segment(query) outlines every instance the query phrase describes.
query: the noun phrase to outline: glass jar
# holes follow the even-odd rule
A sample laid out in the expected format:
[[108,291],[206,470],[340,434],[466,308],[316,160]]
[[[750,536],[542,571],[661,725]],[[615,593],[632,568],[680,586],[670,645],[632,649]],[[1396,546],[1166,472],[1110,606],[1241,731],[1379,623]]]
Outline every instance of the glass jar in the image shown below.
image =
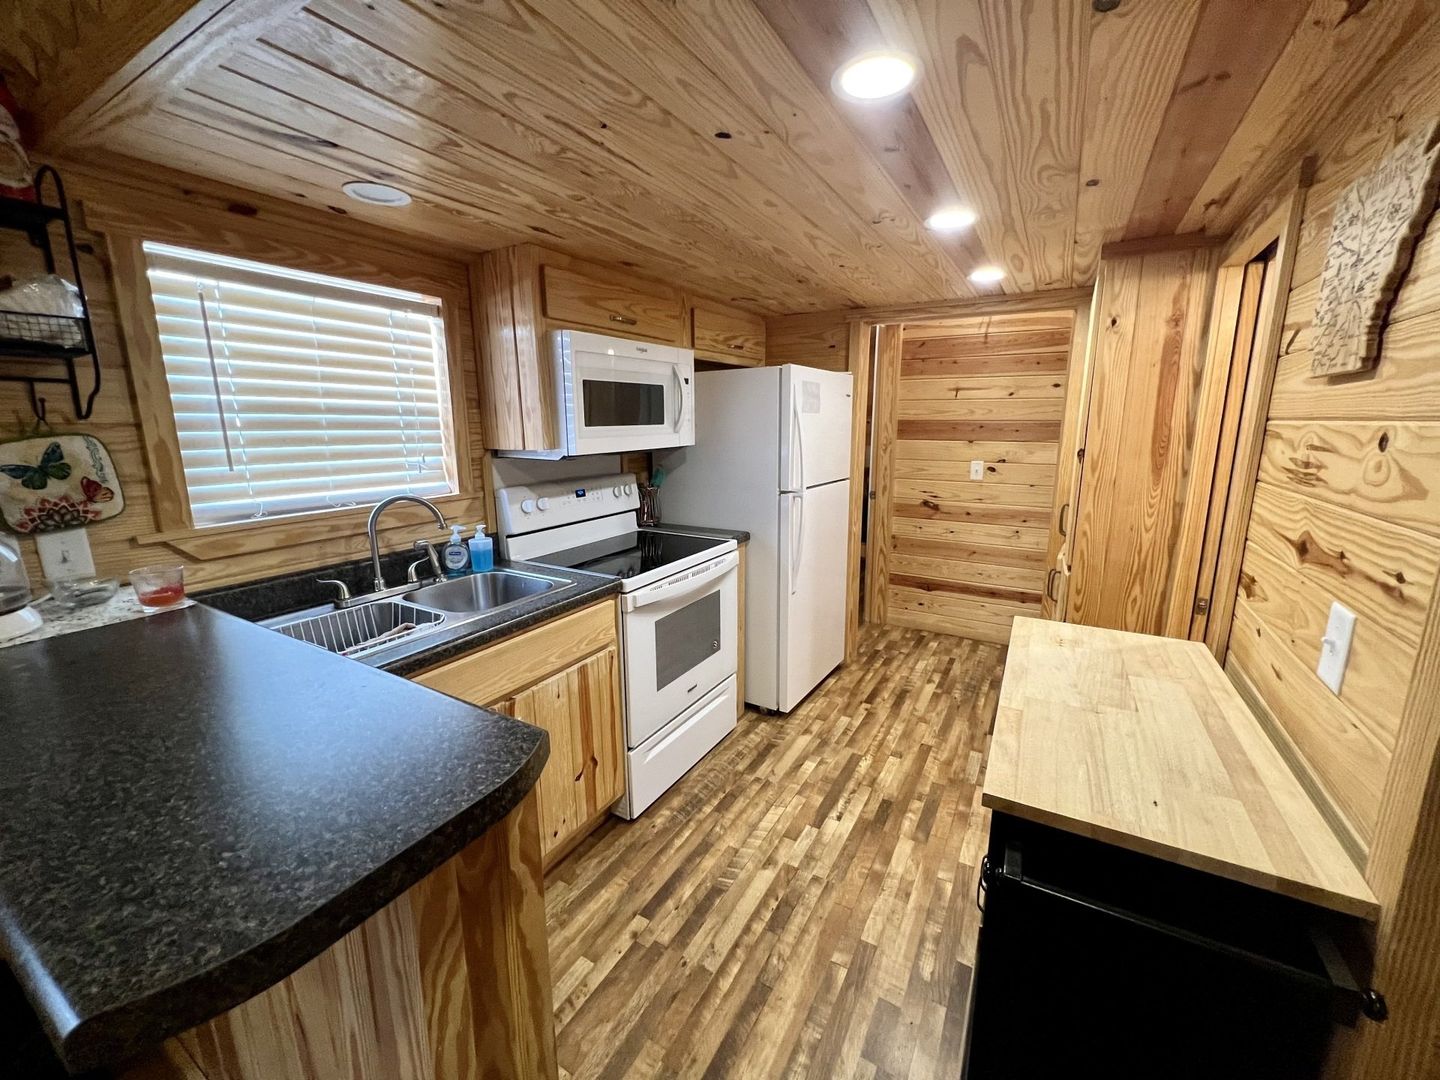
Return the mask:
[[30,602],[32,596],[28,574],[19,550],[18,539],[0,532],[0,616],[25,608]]

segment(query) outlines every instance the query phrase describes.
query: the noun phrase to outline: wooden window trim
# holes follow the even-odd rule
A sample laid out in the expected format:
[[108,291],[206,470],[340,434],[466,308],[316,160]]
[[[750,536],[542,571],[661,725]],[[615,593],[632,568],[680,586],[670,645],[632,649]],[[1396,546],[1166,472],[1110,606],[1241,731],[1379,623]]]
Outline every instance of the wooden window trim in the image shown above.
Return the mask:
[[[223,255],[274,262],[278,259],[258,238],[253,246],[228,233],[209,242],[196,240],[188,228],[159,226],[142,232],[109,224],[103,214],[87,207],[87,224],[103,234],[109,251],[119,329],[125,350],[154,508],[155,531],[138,539],[162,541],[201,561],[316,542],[363,525],[370,508],[343,508],[280,516],[268,520],[196,528],[192,518],[142,244],[146,240],[200,247]],[[457,491],[432,500],[443,509],[454,507],[453,519],[478,521],[488,517],[483,491],[477,488],[471,453],[481,433],[472,431],[466,407],[468,368],[474,365],[473,349],[465,349],[461,322],[471,318],[470,283],[464,266],[459,263],[453,281],[435,280],[425,288],[441,301],[444,320]],[[318,255],[307,265],[292,253],[284,265],[383,286],[415,288],[414,279],[373,267],[369,273],[350,267],[338,272],[331,260]],[[404,515],[396,515],[393,522],[401,525]]]

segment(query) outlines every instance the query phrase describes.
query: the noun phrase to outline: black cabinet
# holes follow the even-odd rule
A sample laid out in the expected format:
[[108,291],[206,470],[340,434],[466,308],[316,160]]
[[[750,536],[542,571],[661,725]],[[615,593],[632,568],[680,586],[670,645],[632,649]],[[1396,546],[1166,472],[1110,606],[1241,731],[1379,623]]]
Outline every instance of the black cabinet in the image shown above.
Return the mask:
[[1335,1023],[1354,1023],[1367,1003],[1350,971],[1361,955],[1355,921],[1270,892],[996,812],[979,895],[984,912],[978,948],[966,1071],[967,1080],[1025,1080],[1071,1076],[1181,1080],[1282,1080],[1317,1077]]

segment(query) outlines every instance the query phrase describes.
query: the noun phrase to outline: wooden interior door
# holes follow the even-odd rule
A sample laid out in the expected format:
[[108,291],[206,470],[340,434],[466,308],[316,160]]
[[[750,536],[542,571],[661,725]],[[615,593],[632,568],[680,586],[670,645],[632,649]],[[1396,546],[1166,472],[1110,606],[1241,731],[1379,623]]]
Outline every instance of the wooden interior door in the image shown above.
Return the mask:
[[1274,247],[1244,264],[1222,266],[1217,277],[1207,361],[1208,380],[1200,410],[1200,432],[1204,445],[1196,448],[1197,461],[1214,460],[1210,468],[1193,468],[1188,500],[1205,504],[1204,514],[1195,514],[1178,545],[1176,583],[1167,614],[1167,635],[1204,641],[1209,621],[1221,544],[1233,485],[1247,480],[1237,476],[1235,458],[1250,371],[1261,340],[1262,303],[1268,283],[1272,291],[1275,283],[1270,271]]
[[1068,308],[1055,311],[959,318],[880,328],[876,362],[872,531],[868,555],[868,611],[870,620],[1005,643],[1015,615],[1040,615],[1058,453],[1076,314]]
[[1186,515],[1187,478],[1193,464],[1197,411],[1205,371],[1203,343],[1218,256],[1213,247],[1183,247],[1120,253],[1102,260],[1096,307],[1097,325],[1082,478],[1072,548],[1067,620],[1078,623],[1151,634],[1164,633],[1177,564],[1176,547]]

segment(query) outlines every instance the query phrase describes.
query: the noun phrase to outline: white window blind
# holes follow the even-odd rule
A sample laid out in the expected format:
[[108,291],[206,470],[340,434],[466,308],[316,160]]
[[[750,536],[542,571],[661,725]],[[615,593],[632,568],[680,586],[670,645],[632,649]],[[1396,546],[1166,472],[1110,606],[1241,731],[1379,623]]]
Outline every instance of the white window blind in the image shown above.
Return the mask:
[[148,242],[144,249],[193,521],[200,527],[365,504],[402,492],[430,496],[455,492],[454,447],[443,320],[439,300],[417,294]]

